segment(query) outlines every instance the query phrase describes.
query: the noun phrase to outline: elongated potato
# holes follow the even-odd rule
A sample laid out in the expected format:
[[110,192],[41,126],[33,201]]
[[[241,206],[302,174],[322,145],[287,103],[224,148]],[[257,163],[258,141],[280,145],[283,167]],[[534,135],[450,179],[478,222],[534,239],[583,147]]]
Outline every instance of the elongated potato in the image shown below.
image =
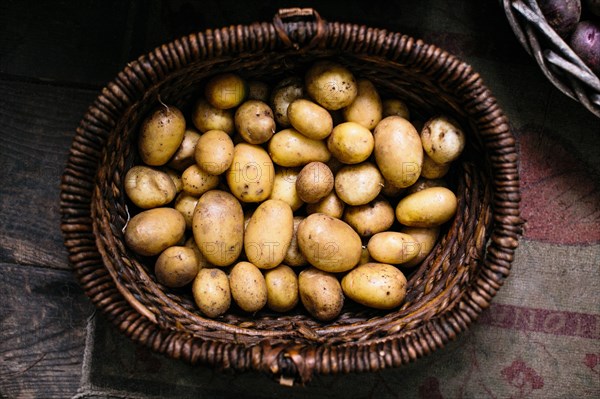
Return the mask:
[[293,211],[297,211],[304,203],[297,193],[296,186],[297,177],[299,173],[299,169],[295,168],[278,168],[275,174],[273,188],[269,198],[274,199],[281,200],[289,204]]
[[411,260],[400,265],[401,267],[406,268],[415,266],[421,263],[432,251],[438,239],[440,228],[438,227],[427,228],[411,227],[402,227],[401,232],[410,235],[417,244],[418,246],[418,254]]
[[353,122],[346,122],[338,125],[334,128],[327,141],[327,146],[332,155],[341,162],[347,164],[355,164],[363,162],[371,155],[374,147],[374,140],[373,136],[369,130],[360,124]]
[[212,77],[207,83],[205,87],[205,97],[212,106],[219,109],[230,109],[236,107],[242,103],[246,97],[247,93],[247,86],[244,80],[239,75],[231,73],[224,73]]
[[216,268],[203,268],[198,273],[192,285],[192,293],[196,304],[202,313],[211,318],[215,318],[225,313],[229,309],[231,302],[231,295],[229,281],[227,276],[224,271]]
[[335,191],[339,198],[347,204],[355,206],[367,204],[378,196],[383,186],[383,178],[377,168],[370,161],[355,165],[349,165],[339,170],[335,178]]
[[134,166],[126,173],[124,185],[126,194],[133,203],[140,208],[147,209],[163,206],[169,203],[175,198],[176,192],[176,188],[172,179],[164,172],[145,166]]
[[394,210],[387,200],[381,197],[367,204],[358,206],[349,206],[345,208],[343,220],[352,227],[363,237],[367,237],[380,232],[387,230],[391,227],[395,220]]
[[269,142],[268,147],[268,152],[275,164],[285,167],[296,167],[303,166],[314,161],[325,162],[329,161],[331,155],[324,142],[310,139],[293,129],[284,129],[273,136]]
[[293,234],[293,213],[289,205],[283,201],[277,200],[267,200],[258,206],[249,221],[245,231],[244,240],[244,247],[246,256],[251,263],[262,269],[269,269],[277,266],[283,262],[291,242]]
[[329,272],[343,272],[352,269],[358,262],[361,256],[362,243],[360,237],[349,225],[342,221],[323,214],[317,214],[308,215],[298,226],[297,237],[298,243],[301,251],[310,264],[319,269]]
[[152,256],[157,255],[167,248],[177,244],[183,239],[185,231],[185,219],[176,209],[163,207],[147,210],[139,213],[133,217],[129,221],[125,229],[124,236],[126,245],[135,252],[144,256]]
[[341,283],[344,294],[356,302],[372,308],[381,309],[392,309],[399,306],[404,300],[406,293],[406,289],[407,281],[402,272],[392,265],[380,263],[368,263],[359,266],[344,276]]
[[396,208],[396,216],[399,222],[404,225],[414,227],[431,227],[438,226],[446,222],[452,218],[456,212],[457,208],[457,201],[456,197],[452,191],[443,187],[432,187],[410,195],[402,199],[398,204]]
[[378,262],[392,264],[400,264],[408,262],[415,258],[418,254],[420,249],[419,243],[412,237],[405,233],[386,231],[375,234],[371,237],[368,243],[368,249],[372,258]]
[[244,215],[241,205],[234,196],[226,192],[218,190],[211,190],[201,196],[197,203],[193,218],[193,233],[196,244],[208,262],[216,266],[227,266],[235,262],[241,253],[244,234]]
[[263,201],[269,197],[272,191],[274,182],[274,166],[268,154],[262,147],[245,143],[240,143],[234,147],[234,154],[232,164],[229,170],[225,174],[228,185],[233,195],[241,201],[246,202],[259,202]]
[[294,308],[297,304],[299,300],[299,296],[298,279],[294,271],[289,267],[283,264],[275,268],[265,271],[265,279],[267,290],[267,305],[269,309],[278,312],[286,312]]
[[236,304],[244,311],[252,313],[257,312],[265,306],[267,302],[267,287],[264,276],[256,266],[249,262],[242,261],[236,264],[231,270],[229,274],[229,279],[231,294]]
[[276,125],[273,113],[269,105],[261,101],[255,100],[249,100],[240,105],[236,111],[234,119],[237,131],[245,141],[251,144],[261,144],[267,142],[273,135],[276,129]]
[[195,127],[201,132],[206,132],[212,130],[219,130],[224,131],[230,135],[232,135],[234,131],[234,115],[233,110],[230,109],[226,110],[215,108],[209,102],[202,98],[194,104],[192,116],[192,121]]
[[306,210],[308,215],[315,213],[320,213],[325,214],[334,218],[341,219],[344,212],[345,206],[344,202],[340,200],[335,191],[331,191],[328,195],[315,204],[307,204]]
[[299,273],[298,281],[300,298],[303,305],[310,314],[317,319],[323,321],[328,321],[334,319],[340,314],[344,301],[344,297],[341,286],[338,280],[334,275],[315,268],[308,268]]
[[199,138],[194,154],[194,159],[199,168],[211,175],[219,175],[225,172],[230,167],[233,160],[233,155],[234,147],[232,139],[226,132],[219,130],[211,130],[206,132]]
[[304,85],[301,79],[297,77],[289,77],[291,78],[286,78],[279,82],[274,88],[271,95],[270,104],[274,114],[276,122],[282,127],[290,127],[290,122],[288,116],[288,106],[294,101],[300,98],[304,97]]
[[342,65],[329,61],[320,61],[313,64],[307,72],[305,78],[306,89],[308,94],[320,105],[329,110],[338,110],[351,104],[354,100],[358,92],[356,79],[350,71]]
[[185,130],[183,139],[175,154],[172,156],[167,165],[172,168],[180,172],[184,171],[187,168],[195,163],[194,156],[196,145],[201,135],[192,127],[189,127]]
[[138,149],[143,162],[148,165],[153,166],[165,165],[176,152],[183,140],[186,127],[185,118],[179,109],[173,106],[158,106],[143,122],[140,131],[138,142]]
[[208,191],[217,187],[220,181],[218,176],[209,174],[199,167],[198,165],[194,164],[185,170],[182,175],[183,191],[189,195],[198,197]]
[[373,83],[366,79],[359,79],[357,83],[358,92],[356,97],[352,103],[343,109],[343,114],[346,121],[357,123],[370,130],[374,128],[379,123],[382,118],[382,101]]
[[326,138],[331,132],[333,128],[333,121],[331,116],[326,109],[309,100],[303,99],[297,99],[288,106],[287,114],[291,125],[299,132],[309,138],[319,140]]
[[193,249],[182,246],[172,246],[163,251],[158,258],[155,264],[155,274],[158,281],[168,287],[175,288],[184,286],[193,281],[199,271],[198,260]]
[[300,250],[298,243],[297,236],[297,232],[299,224],[305,219],[301,216],[295,216],[293,219],[293,235],[289,246],[284,259],[284,263],[292,267],[306,266],[308,263],[306,259]]

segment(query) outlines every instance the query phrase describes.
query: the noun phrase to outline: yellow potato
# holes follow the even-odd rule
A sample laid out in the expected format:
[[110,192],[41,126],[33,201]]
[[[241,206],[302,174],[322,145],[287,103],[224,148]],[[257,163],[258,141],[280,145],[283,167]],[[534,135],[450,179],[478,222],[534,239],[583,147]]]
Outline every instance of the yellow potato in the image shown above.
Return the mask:
[[390,198],[394,198],[398,197],[403,193],[405,192],[407,188],[401,188],[396,186],[388,180],[384,178],[384,186],[381,191],[386,197]]
[[197,202],[198,202],[198,197],[192,196],[182,191],[177,197],[175,201],[174,208],[180,212],[184,217],[186,224],[186,229],[191,229],[192,227],[193,216]]
[[320,105],[329,110],[338,110],[351,104],[357,95],[358,90],[356,80],[351,72],[346,68],[339,64],[329,61],[320,61],[313,64],[306,74],[305,81],[307,93]]
[[331,155],[324,142],[310,139],[293,129],[284,129],[273,136],[269,142],[268,147],[269,154],[274,162],[278,165],[285,167],[297,167],[302,166],[314,161],[325,162],[329,161]]
[[439,164],[435,162],[426,154],[424,154],[423,162],[422,167],[421,173],[421,177],[429,179],[436,179],[444,177],[448,172],[452,163]]
[[198,264],[198,269],[200,269],[206,267],[214,267],[214,265],[211,265],[201,252],[196,244],[194,237],[192,236],[187,240],[185,241],[184,246],[192,249],[195,253]]
[[435,187],[425,189],[402,199],[398,204],[396,208],[396,216],[399,222],[404,225],[414,227],[431,227],[438,226],[446,222],[452,218],[456,212],[457,208],[457,201],[456,197],[452,191],[443,187]]
[[293,213],[289,205],[283,201],[277,200],[267,200],[259,205],[250,219],[246,228],[244,238],[244,245],[245,253],[249,261],[261,269],[269,269],[277,266],[283,262],[291,242],[293,234]]
[[343,114],[346,121],[357,123],[370,130],[374,128],[382,118],[382,101],[373,83],[366,79],[359,79],[357,84],[358,92],[357,96],[351,104],[343,109]]
[[276,130],[276,126],[273,113],[269,105],[261,101],[255,100],[248,100],[241,105],[236,111],[234,119],[235,121],[236,130],[245,141],[251,144],[261,144],[266,142],[272,137]]
[[183,188],[183,183],[181,177],[181,176],[178,171],[175,170],[167,167],[160,167],[159,170],[165,173],[170,177],[173,182],[175,186],[176,190],[177,193],[181,192]]
[[195,148],[194,157],[196,163],[200,169],[209,174],[214,175],[219,175],[225,172],[230,167],[233,160],[233,155],[234,147],[232,139],[226,132],[219,130],[209,130],[200,137]]
[[368,249],[367,246],[363,245],[362,248],[361,253],[361,257],[359,261],[358,265],[360,265],[372,262],[373,260],[371,257]]
[[334,218],[341,219],[344,212],[345,206],[344,202],[340,200],[335,191],[331,191],[330,193],[318,202],[314,204],[308,204],[306,208],[307,214],[320,213],[325,214]]
[[367,237],[380,232],[387,230],[391,227],[395,220],[394,210],[387,200],[382,198],[378,198],[368,204],[357,206],[350,206],[345,208],[344,216],[343,220],[352,227],[363,237]]
[[369,130],[360,124],[353,122],[345,122],[336,126],[329,137],[327,142],[327,146],[332,155],[341,162],[347,164],[356,164],[365,161],[371,154],[374,148],[374,140],[373,136]]
[[297,236],[297,230],[299,225],[305,217],[299,216],[295,216],[293,219],[293,235],[289,246],[284,259],[284,263],[290,266],[295,267],[306,266],[308,263],[306,259],[300,250],[298,243]]
[[378,309],[392,309],[397,307],[403,302],[406,295],[406,289],[407,281],[402,272],[392,265],[380,263],[367,263],[356,268],[343,277],[342,284],[343,293],[354,301],[366,306]]
[[225,174],[228,185],[233,195],[241,201],[246,202],[259,202],[263,201],[269,197],[272,191],[274,182],[274,166],[268,154],[262,147],[245,143],[239,143],[234,148],[234,154],[232,164],[229,170]]
[[290,127],[290,122],[288,116],[288,106],[294,101],[300,98],[304,97],[304,85],[301,79],[297,77],[292,77],[284,79],[278,83],[272,91],[270,103],[275,116],[276,122],[282,127]]
[[278,312],[286,312],[294,308],[297,304],[299,300],[298,278],[291,268],[283,264],[275,268],[265,271],[265,279],[267,291],[267,307],[272,310]]
[[421,263],[431,252],[436,244],[440,229],[437,227],[428,228],[410,227],[403,227],[401,230],[402,233],[410,235],[414,239],[418,246],[418,254],[411,260],[401,265],[403,267],[412,267]]
[[333,128],[333,121],[331,116],[326,109],[311,101],[304,99],[297,99],[288,106],[287,115],[291,126],[299,132],[309,138],[316,140],[320,140],[326,138],[331,132]]
[[335,178],[335,191],[339,198],[348,205],[364,205],[375,199],[379,194],[383,186],[383,178],[377,168],[370,161],[355,165],[349,165],[341,169],[338,172]]
[[408,107],[404,101],[397,99],[387,99],[383,101],[383,118],[390,116],[398,116],[408,120],[410,119],[410,113]]
[[125,191],[129,199],[137,206],[144,209],[148,209],[166,205],[172,201],[176,194],[176,187],[169,175],[161,171],[145,166],[134,166],[126,173],[124,185]]
[[439,164],[443,164],[451,162],[459,157],[463,150],[465,145],[465,135],[459,126],[457,122],[447,117],[442,116],[430,119],[425,124],[421,132],[421,137],[422,145],[425,151],[431,158],[435,162]]
[[231,270],[229,274],[229,281],[231,294],[236,304],[244,311],[252,313],[257,312],[265,306],[267,302],[267,286],[264,277],[261,272],[256,266],[249,262],[238,262]]
[[192,115],[192,121],[195,127],[201,132],[206,132],[212,130],[218,130],[225,131],[227,134],[232,135],[234,131],[234,115],[233,110],[224,110],[213,107],[209,102],[202,98],[194,104]]
[[185,231],[185,219],[178,211],[172,208],[154,208],[139,213],[130,219],[125,229],[124,236],[126,245],[132,250],[137,253],[144,256],[152,256],[157,255],[167,248],[177,244],[183,239]]
[[298,225],[297,238],[300,250],[310,264],[319,269],[329,272],[343,272],[352,269],[359,261],[361,254],[362,245],[360,237],[349,225],[342,221],[323,214],[316,213],[308,216]]
[[138,141],[138,148],[142,161],[146,164],[152,166],[158,166],[166,164],[169,160],[176,152],[183,140],[186,127],[185,118],[179,109],[173,106],[159,106],[143,121]]
[[236,107],[242,103],[246,97],[247,93],[247,87],[245,81],[238,75],[231,73],[224,73],[212,77],[207,83],[204,91],[205,97],[212,106],[219,109],[228,109]]
[[413,237],[404,233],[387,231],[378,233],[372,236],[368,243],[368,249],[372,258],[378,262],[392,264],[400,264],[408,262],[415,258],[419,254],[420,246]]
[[428,179],[421,177],[414,184],[410,186],[405,189],[405,194],[408,195],[421,191],[427,188],[436,187],[446,187],[447,189],[447,184],[445,180],[441,179]]
[[248,100],[257,100],[265,102],[269,100],[270,95],[270,90],[268,84],[264,82],[260,81],[249,81],[247,85],[248,87]]
[[280,168],[276,171],[275,175],[273,187],[271,194],[269,198],[273,199],[281,200],[289,204],[293,211],[297,211],[304,203],[298,195],[296,188],[296,182],[299,170],[295,168]]
[[223,270],[215,268],[203,268],[198,273],[193,282],[192,289],[192,293],[196,304],[202,313],[211,318],[215,318],[225,313],[229,309],[231,302],[231,295],[228,277]]
[[301,200],[310,204],[316,203],[333,191],[334,183],[334,178],[333,174],[326,164],[319,162],[311,162],[302,168],[296,180],[296,191]]
[[168,166],[180,172],[184,170],[195,163],[194,156],[196,145],[201,135],[193,128],[189,127],[185,130],[183,140],[175,153],[168,162]]
[[155,264],[155,274],[158,282],[168,287],[175,288],[182,287],[192,282],[196,276],[199,270],[198,263],[194,250],[190,248],[182,246],[173,246],[164,250],[158,258]]
[[197,203],[193,218],[193,233],[196,244],[208,262],[216,266],[227,266],[235,262],[241,253],[244,233],[244,216],[242,208],[237,199],[227,192],[216,190],[211,190],[201,196]]
[[194,164],[185,170],[182,175],[183,191],[192,196],[199,196],[210,190],[216,188],[219,184],[219,177],[214,175],[209,174],[200,168],[198,165]]
[[416,182],[420,174],[423,160],[423,150],[420,138],[416,130],[409,121],[397,116],[391,116],[382,120],[375,129],[374,134],[375,143],[374,148],[375,160],[384,178],[397,187],[402,188],[407,187]]
[[339,282],[334,275],[315,268],[308,268],[300,272],[298,279],[299,292],[301,301],[303,305],[310,314],[317,319],[323,321],[328,321],[337,317],[340,313],[342,309],[344,301],[344,296]]

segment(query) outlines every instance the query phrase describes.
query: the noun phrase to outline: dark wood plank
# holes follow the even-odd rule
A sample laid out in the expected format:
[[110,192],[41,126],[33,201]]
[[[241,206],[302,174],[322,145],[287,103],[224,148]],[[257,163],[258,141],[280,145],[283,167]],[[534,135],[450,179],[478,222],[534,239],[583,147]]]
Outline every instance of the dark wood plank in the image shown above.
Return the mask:
[[0,81],[0,134],[0,239],[0,262],[36,265],[57,268],[67,268],[67,257],[60,228],[59,201],[59,184],[75,129],[84,112],[98,93],[93,91],[14,81]]
[[3,300],[0,309],[0,397],[13,398],[64,398],[74,396],[80,383],[86,332],[86,321],[93,312],[93,308],[77,284],[72,274],[68,272],[0,263],[0,290]]

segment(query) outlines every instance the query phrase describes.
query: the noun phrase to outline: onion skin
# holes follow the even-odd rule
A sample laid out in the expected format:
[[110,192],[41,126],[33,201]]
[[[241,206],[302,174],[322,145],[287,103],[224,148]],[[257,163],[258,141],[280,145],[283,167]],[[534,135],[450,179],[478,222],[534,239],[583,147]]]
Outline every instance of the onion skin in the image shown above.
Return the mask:
[[548,23],[562,38],[567,38],[569,35],[575,28],[581,17],[581,0],[538,0],[538,3],[542,12]]
[[600,75],[600,26],[596,23],[589,21],[583,21],[578,24],[570,39],[570,45],[572,49],[581,59],[596,75]]

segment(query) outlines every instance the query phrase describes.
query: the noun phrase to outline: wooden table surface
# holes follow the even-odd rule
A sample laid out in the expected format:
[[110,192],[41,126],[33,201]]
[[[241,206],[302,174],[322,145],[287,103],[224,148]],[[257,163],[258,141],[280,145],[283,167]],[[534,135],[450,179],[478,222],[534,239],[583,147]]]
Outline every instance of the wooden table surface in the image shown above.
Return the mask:
[[[69,267],[60,229],[59,183],[76,125],[101,88],[133,59],[160,44],[196,30],[271,19],[278,7],[296,3],[268,1],[244,4],[234,1],[100,0],[68,1],[3,0],[0,4],[0,289],[0,398],[131,397],[303,397],[433,397],[501,397],[566,397],[553,383],[566,382],[576,397],[593,397],[600,392],[600,307],[598,303],[600,248],[600,203],[599,199],[600,145],[600,121],[551,86],[513,37],[498,2],[387,1],[375,10],[370,2],[350,1],[341,6],[303,2],[297,3],[316,6],[324,18],[385,28],[424,38],[462,57],[479,71],[507,113],[521,142],[524,214],[529,223],[515,271],[497,301],[474,328],[445,349],[404,369],[387,371],[369,376],[318,378],[314,384],[299,391],[280,387],[261,375],[230,376],[164,358],[132,343],[98,314],[82,292]],[[522,308],[588,316],[583,332],[548,335],[546,330],[513,325],[499,315]],[[522,345],[554,346],[554,337],[578,337],[563,345],[572,352],[581,351],[581,375],[566,377],[562,362],[547,371],[543,362],[553,362],[539,351],[519,357]],[[566,291],[563,296],[546,296],[548,290],[581,290],[578,299]],[[520,371],[528,385],[518,385],[510,372]],[[501,351],[493,343],[511,339],[514,344]],[[484,371],[483,362],[497,366],[494,373]],[[454,363],[470,365],[457,371]]]

